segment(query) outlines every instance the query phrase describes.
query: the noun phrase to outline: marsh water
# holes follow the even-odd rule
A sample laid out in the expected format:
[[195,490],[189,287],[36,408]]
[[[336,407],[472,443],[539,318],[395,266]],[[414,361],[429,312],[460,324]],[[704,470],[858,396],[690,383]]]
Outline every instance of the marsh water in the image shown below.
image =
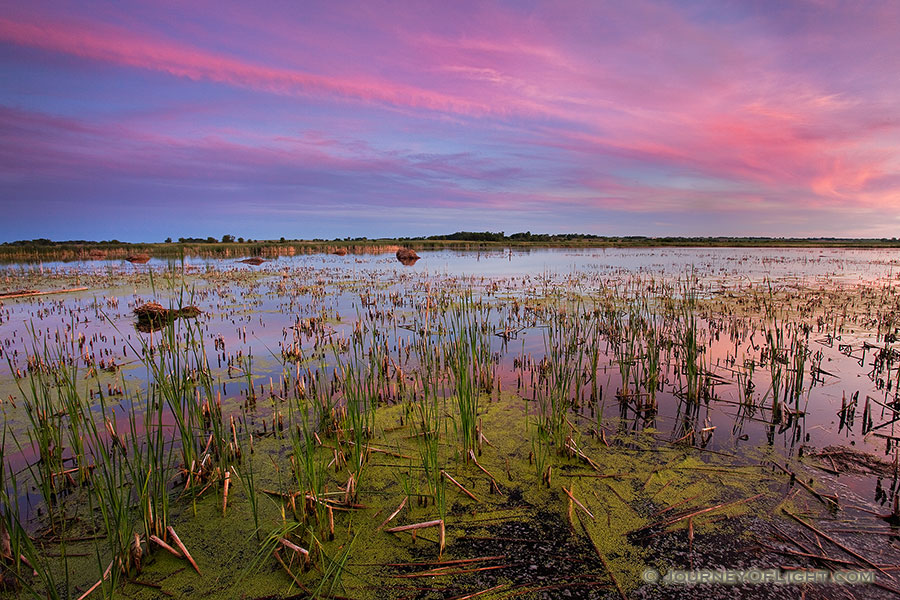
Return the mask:
[[[428,375],[430,353],[455,342],[459,323],[474,322],[483,355],[475,372],[482,400],[474,415],[490,423],[477,432],[506,451],[488,470],[524,471],[550,489],[553,484],[533,463],[561,461],[559,469],[573,468],[593,452],[576,448],[636,447],[644,435],[655,441],[642,460],[654,465],[654,453],[675,448],[712,469],[743,469],[775,462],[785,466],[839,445],[876,457],[884,468],[852,469],[828,460],[821,469],[811,466],[816,489],[837,497],[854,520],[890,510],[898,483],[886,465],[894,461],[899,373],[895,348],[900,317],[900,251],[803,248],[514,249],[424,252],[414,265],[402,265],[392,253],[284,256],[254,266],[229,260],[193,258],[133,265],[121,260],[22,264],[0,267],[0,291],[86,289],[0,301],[0,357],[8,366],[0,381],[6,437],[3,459],[24,482],[41,477],[34,466],[42,457],[28,398],[35,376],[69,366],[79,374],[74,386],[93,414],[108,421],[106,441],[125,431],[139,439],[151,425],[141,418],[161,374],[147,365],[189,339],[183,328],[192,328],[210,381],[197,403],[217,399],[223,422],[238,418],[229,435],[260,438],[258,456],[270,453],[276,471],[260,475],[275,487],[284,466],[285,448],[271,442],[284,428],[291,398],[328,397],[329,419],[340,421],[350,400],[350,370],[367,371],[365,406],[383,406],[368,442],[407,458],[416,456],[415,435],[390,437],[396,429],[411,426],[416,404],[432,393],[444,419],[443,469],[469,471],[464,419],[448,400],[461,395],[459,374]],[[579,588],[571,580],[558,584],[577,596],[657,593],[635,576],[646,564],[661,565],[679,554],[631,539],[643,559],[623,555],[613,559],[613,587]],[[664,469],[658,463],[631,489],[612,492],[636,514],[666,498],[672,505],[689,499],[689,485],[673,478],[655,494],[640,498]],[[45,528],[46,508],[37,483],[4,484],[28,532]],[[152,300],[167,308],[197,306],[201,316],[137,328],[134,309]],[[440,597],[483,591],[502,597],[530,580],[509,575],[509,579],[461,580],[470,587],[446,588]],[[391,478],[372,487],[387,495],[374,521],[384,518],[411,483]],[[566,402],[559,439],[553,439],[549,406],[561,388]],[[473,514],[442,508],[429,516],[427,499],[419,516],[478,523]],[[747,490],[726,478],[711,483],[728,503]],[[530,582],[533,597],[552,597],[552,577]],[[542,498],[539,507],[564,521],[565,505]],[[529,535],[490,530],[469,538],[518,539]],[[395,587],[394,597],[429,597],[430,591]],[[331,595],[369,594],[344,582]],[[442,498],[446,492],[419,481],[417,491]],[[178,418],[167,413],[156,425],[175,430]],[[205,474],[222,504],[219,475]],[[746,595],[779,597],[780,592],[755,588]],[[866,538],[861,547],[880,553],[888,551]],[[793,488],[794,476],[768,488]],[[336,433],[335,461],[346,441]],[[396,467],[417,470],[418,457]],[[270,586],[278,592],[293,585],[287,580]],[[329,433],[354,430],[344,422]],[[440,319],[456,311],[462,321]],[[710,545],[722,533],[709,529]],[[198,433],[201,448],[210,429]],[[686,493],[665,498],[675,487]],[[570,536],[564,527],[553,535]]]
[[[562,249],[422,252],[423,258],[410,266],[401,265],[391,253],[346,256],[316,255],[282,257],[254,267],[227,260],[187,258],[184,262],[155,260],[145,265],[131,265],[123,261],[101,261],[7,265],[1,273],[7,290],[44,285],[61,287],[87,284],[88,291],[8,301],[4,304],[0,334],[3,355],[14,369],[26,369],[28,356],[35,353],[33,330],[39,346],[59,332],[86,340],[91,355],[109,358],[124,366],[136,363],[126,347],[140,336],[149,341],[152,335],[135,330],[133,308],[149,299],[196,304],[204,311],[203,324],[209,355],[214,355],[213,340],[220,339],[229,353],[239,352],[257,357],[254,376],[265,381],[281,374],[280,360],[271,360],[287,343],[285,332],[300,320],[327,315],[337,337],[351,332],[360,312],[395,306],[390,294],[418,299],[427,287],[467,288],[501,306],[512,299],[524,300],[557,294],[590,297],[602,288],[625,287],[635,281],[675,283],[694,276],[700,296],[709,298],[755,285],[783,289],[819,291],[842,288],[891,288],[900,282],[900,251],[839,249],[653,248],[580,250]],[[871,366],[839,349],[843,344],[858,348],[882,342],[864,326],[848,327],[840,339],[828,340],[829,331],[813,337],[811,350],[823,352],[825,369],[833,375],[810,386],[801,434],[822,446],[842,442],[867,443],[865,438],[835,419],[842,400],[858,392],[882,399],[886,395],[868,376]],[[710,447],[738,447],[766,442],[765,423],[739,422],[730,406],[711,404],[700,417],[718,427]],[[514,340],[493,339],[492,350],[499,354],[498,374],[506,384],[515,384],[513,359],[524,354],[541,359],[545,342],[541,324],[518,331]],[[730,356],[735,357],[734,344],[711,344],[708,359],[727,382],[735,379],[724,366]],[[614,393],[622,385],[612,352],[605,348],[606,360],[600,363],[605,389]],[[662,400],[655,426],[663,430],[673,428],[677,403]],[[173,293],[167,276],[184,266],[187,282]],[[796,444],[788,435],[767,441],[788,453]],[[716,390],[723,399],[736,395],[735,384],[725,382]],[[397,322],[413,322],[410,309],[398,310]],[[126,369],[126,379],[146,377],[146,373]],[[359,296],[371,297],[374,304],[364,305]],[[492,326],[499,331],[499,318]]]

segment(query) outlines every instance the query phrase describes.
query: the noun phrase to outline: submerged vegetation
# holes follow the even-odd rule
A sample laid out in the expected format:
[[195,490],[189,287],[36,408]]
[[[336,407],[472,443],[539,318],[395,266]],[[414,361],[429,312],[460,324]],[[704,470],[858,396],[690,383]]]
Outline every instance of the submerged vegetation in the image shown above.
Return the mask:
[[[584,268],[567,272],[482,277],[356,266],[349,254],[316,265],[277,259],[259,269],[219,262],[47,272],[8,268],[5,286],[25,289],[40,275],[62,285],[87,282],[96,291],[71,298],[9,300],[0,310],[0,355],[5,360],[0,503],[0,596],[14,598],[160,597],[479,598],[726,596],[730,588],[666,589],[647,584],[646,570],[705,568],[858,568],[876,572],[878,585],[866,585],[864,596],[893,595],[899,587],[889,575],[900,564],[897,461],[900,414],[900,354],[897,349],[900,280],[893,273],[864,280],[727,277],[713,267],[666,273]],[[832,445],[842,438],[888,457],[869,461]],[[133,319],[152,307],[152,328]],[[874,501],[862,498],[878,481]],[[829,448],[813,449],[818,434]]]

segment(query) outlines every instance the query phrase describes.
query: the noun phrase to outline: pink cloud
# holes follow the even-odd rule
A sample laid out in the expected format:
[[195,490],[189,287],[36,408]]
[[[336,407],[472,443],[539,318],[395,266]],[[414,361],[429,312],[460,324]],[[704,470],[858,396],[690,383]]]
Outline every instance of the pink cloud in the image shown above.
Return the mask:
[[[436,207],[483,205],[532,211],[605,209],[625,213],[688,210],[740,211],[745,204],[758,211],[852,208],[869,210],[900,205],[900,123],[896,116],[900,93],[891,68],[900,57],[897,4],[857,10],[840,3],[813,9],[805,3],[760,3],[574,2],[519,5],[422,3],[411,6],[376,1],[356,4],[274,7],[218,4],[160,9],[106,4],[83,16],[72,10],[14,8],[0,22],[0,41],[41,51],[20,53],[63,70],[75,58],[132,69],[128,76],[141,87],[141,72],[164,73],[183,80],[173,87],[166,77],[148,77],[141,90],[160,85],[174,98],[174,108],[109,114],[53,123],[54,102],[41,116],[23,114],[6,121],[9,142],[50,159],[31,167],[7,150],[19,170],[48,169],[49,162],[78,175],[79,165],[182,181],[299,182],[324,189],[351,178],[354,193],[370,184],[386,203],[393,185],[404,203],[417,194]],[[202,87],[204,98],[179,99],[192,80],[222,84]],[[209,112],[199,113],[209,87]],[[251,93],[227,93],[231,86]]]
[[337,96],[398,106],[444,111],[466,115],[481,115],[503,113],[504,109],[429,90],[376,79],[330,77],[293,70],[272,68],[162,40],[139,36],[115,28],[95,26],[89,31],[61,23],[33,24],[0,19],[0,40],[21,45],[133,67],[158,71],[195,80],[205,80],[280,94]]

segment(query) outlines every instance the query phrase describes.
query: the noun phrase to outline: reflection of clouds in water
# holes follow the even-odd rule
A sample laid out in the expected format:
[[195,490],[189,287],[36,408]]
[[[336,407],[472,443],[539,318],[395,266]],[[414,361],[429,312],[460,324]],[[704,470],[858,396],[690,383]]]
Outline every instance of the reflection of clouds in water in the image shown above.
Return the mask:
[[[861,288],[882,290],[884,278],[900,270],[900,250],[684,248],[592,249],[541,249],[503,248],[489,251],[421,251],[421,260],[402,261],[392,251],[380,254],[298,255],[271,259],[250,269],[232,259],[185,259],[186,282],[190,290],[190,303],[200,305],[206,314],[201,325],[208,355],[214,357],[213,376],[227,382],[229,362],[237,352],[254,356],[253,374],[277,379],[283,371],[279,349],[288,347],[285,339],[298,319],[323,318],[335,344],[354,335],[355,315],[396,315],[404,345],[405,324],[419,332],[427,286],[433,295],[471,290],[499,307],[484,323],[495,330],[516,329],[515,341],[506,344],[495,334],[490,340],[497,357],[497,375],[504,389],[516,389],[515,358],[525,355],[540,360],[546,349],[541,298],[572,290],[588,299],[603,289],[645,289],[678,297],[682,288],[671,284],[691,271],[697,278],[696,297],[717,297],[722,290],[765,290],[768,276],[776,291],[796,300],[805,300],[805,291],[814,290],[832,304],[859,296]],[[76,320],[71,335],[83,340],[88,351],[126,364],[135,359],[121,332],[152,334],[170,324],[167,307],[183,301],[166,289],[147,287],[149,270],[162,281],[169,263],[155,259],[139,270],[119,260],[46,265],[24,265],[6,269],[11,287],[38,287],[75,278],[92,290],[84,294],[7,304],[0,325],[0,340],[19,341],[23,322],[38,321],[46,339]],[[789,427],[768,429],[758,415],[738,415],[733,403],[740,391],[730,370],[745,369],[742,359],[753,354],[738,322],[735,336],[720,323],[701,320],[709,369],[733,383],[718,385],[716,392],[724,401],[696,407],[688,428],[718,427],[709,449],[749,448],[768,441],[787,454],[796,450],[797,433],[812,433],[811,444],[821,445],[849,439],[869,447],[878,438],[858,436],[858,430],[840,432],[834,417],[844,393],[848,396],[861,389],[857,363],[840,353],[837,341],[828,346],[817,337],[810,341],[811,351],[821,354],[823,368],[831,374],[809,392],[810,402],[804,414],[788,414]],[[685,419],[678,395],[668,388],[658,392],[659,407],[653,425],[663,431],[675,430]],[[600,396],[610,403],[620,385],[619,369],[611,349],[602,343],[599,367],[603,375]],[[154,297],[161,302],[162,319],[134,322],[133,307]],[[852,343],[855,348],[874,340],[861,330],[856,336],[844,331],[842,343]],[[768,385],[769,369],[756,368],[754,379],[759,397]],[[303,356],[321,352],[310,339],[302,339]],[[123,379],[143,380],[143,370],[124,370]],[[670,369],[663,378],[672,385],[681,375]],[[25,366],[25,355],[20,347],[14,366]],[[124,326],[116,330],[98,311]],[[737,351],[738,361],[728,367],[727,357]],[[176,331],[183,331],[188,324],[176,323]],[[174,263],[174,272],[180,278],[180,263]]]
[[[675,280],[691,270],[699,277],[715,279],[717,283],[756,282],[772,279],[812,280],[825,277],[840,281],[873,281],[900,273],[900,249],[780,248],[683,248],[542,248],[532,249],[512,247],[477,251],[456,250],[418,251],[423,260],[414,266],[422,275],[514,277],[589,273],[609,277],[637,274]],[[259,267],[262,272],[293,268],[335,269],[347,272],[377,270],[382,274],[401,271],[408,266],[389,254],[352,254],[353,261],[328,253],[274,257]],[[121,260],[75,262],[45,262],[40,265],[11,264],[0,268],[13,276],[22,270],[81,274],[88,273],[97,274],[121,270]],[[233,267],[233,259],[185,257],[184,264],[188,270],[202,271],[209,267],[226,270]],[[166,269],[170,261],[151,258],[150,267],[157,271]]]

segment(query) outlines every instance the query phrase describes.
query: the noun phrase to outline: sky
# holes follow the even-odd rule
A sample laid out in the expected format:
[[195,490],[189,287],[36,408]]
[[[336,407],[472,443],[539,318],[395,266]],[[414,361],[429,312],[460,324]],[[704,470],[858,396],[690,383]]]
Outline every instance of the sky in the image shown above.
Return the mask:
[[31,238],[160,241],[168,237],[240,236],[253,239],[418,236],[462,230],[667,236],[900,237],[900,1],[768,1],[518,0],[506,2],[260,1],[4,2],[0,24],[0,242]]

